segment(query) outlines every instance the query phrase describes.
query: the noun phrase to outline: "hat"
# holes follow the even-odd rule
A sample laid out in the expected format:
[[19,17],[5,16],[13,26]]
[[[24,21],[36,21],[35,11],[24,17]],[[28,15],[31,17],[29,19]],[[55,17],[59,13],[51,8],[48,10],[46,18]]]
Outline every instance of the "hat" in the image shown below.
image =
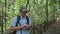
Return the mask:
[[27,10],[28,12],[27,7],[23,6],[21,6],[19,10],[21,11],[19,12],[26,11],[27,13]]

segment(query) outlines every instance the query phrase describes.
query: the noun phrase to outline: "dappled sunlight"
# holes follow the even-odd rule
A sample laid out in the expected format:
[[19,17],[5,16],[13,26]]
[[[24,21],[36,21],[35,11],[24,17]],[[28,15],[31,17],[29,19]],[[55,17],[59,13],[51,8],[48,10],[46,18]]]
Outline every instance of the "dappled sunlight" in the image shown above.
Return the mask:
[[32,26],[31,24],[32,27],[30,31],[30,34],[60,34],[60,0],[0,0],[0,34],[6,34],[10,32],[9,28],[10,28],[12,22],[14,17],[17,16],[21,15],[21,12],[19,12],[19,8],[23,5],[27,7],[28,10],[27,17],[28,15],[31,20]]

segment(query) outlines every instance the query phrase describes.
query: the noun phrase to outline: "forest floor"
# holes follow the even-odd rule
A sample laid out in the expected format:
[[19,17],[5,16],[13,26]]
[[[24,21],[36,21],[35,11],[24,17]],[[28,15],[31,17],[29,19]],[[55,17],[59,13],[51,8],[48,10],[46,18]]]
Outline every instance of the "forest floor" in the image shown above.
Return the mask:
[[60,20],[57,20],[52,26],[51,24],[51,28],[50,28],[45,32],[41,33],[44,34],[60,34]]

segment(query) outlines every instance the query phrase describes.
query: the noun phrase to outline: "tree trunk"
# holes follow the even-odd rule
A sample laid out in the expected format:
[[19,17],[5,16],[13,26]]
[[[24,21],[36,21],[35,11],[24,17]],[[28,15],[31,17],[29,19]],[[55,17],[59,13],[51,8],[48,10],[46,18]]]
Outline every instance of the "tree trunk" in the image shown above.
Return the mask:
[[26,8],[27,6],[28,8],[29,2],[29,0],[27,0]]
[[46,0],[46,29],[48,28],[48,24],[47,26],[48,22],[48,0]]
[[7,6],[6,1],[8,0],[5,0],[5,32],[6,30],[6,10]]
[[2,21],[1,30],[1,34],[3,34],[3,7],[2,9]]
[[53,20],[52,25],[54,23],[56,18],[55,19],[56,9],[55,3],[56,4],[55,0],[54,1],[53,10],[54,8],[53,13]]
[[59,10],[60,8],[60,0],[59,1]]

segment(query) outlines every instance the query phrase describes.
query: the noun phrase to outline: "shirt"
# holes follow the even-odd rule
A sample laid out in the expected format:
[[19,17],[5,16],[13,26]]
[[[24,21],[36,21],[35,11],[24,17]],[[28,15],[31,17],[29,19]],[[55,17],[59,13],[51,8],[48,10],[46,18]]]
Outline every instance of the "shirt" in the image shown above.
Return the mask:
[[[19,23],[21,24],[21,27],[22,25],[27,23],[26,17],[27,16],[23,17],[21,15]],[[29,34],[28,28],[22,28],[22,34]],[[12,26],[16,26],[17,20],[17,15],[16,18],[15,16],[11,25]],[[16,33],[17,34],[21,34],[21,30],[17,30]],[[29,25],[31,25],[30,18],[29,19]],[[18,25],[19,27],[19,24]]]

